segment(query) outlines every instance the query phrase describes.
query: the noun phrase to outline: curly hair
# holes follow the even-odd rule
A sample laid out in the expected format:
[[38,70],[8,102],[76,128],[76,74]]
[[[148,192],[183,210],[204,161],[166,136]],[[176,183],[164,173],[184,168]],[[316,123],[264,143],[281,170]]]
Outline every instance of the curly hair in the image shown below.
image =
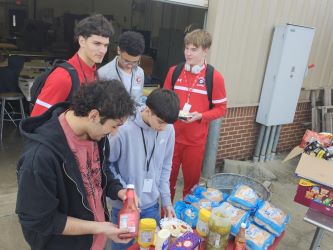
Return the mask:
[[172,124],[178,119],[179,111],[179,99],[177,95],[171,90],[163,89],[155,89],[155,90],[151,92],[146,101],[146,106],[150,108],[157,116],[165,122],[171,124]]
[[145,49],[145,41],[143,35],[140,33],[132,31],[126,31],[120,35],[118,41],[118,45],[121,51],[126,51],[129,55],[133,56],[137,56],[142,55]]
[[133,115],[135,111],[134,101],[128,93],[123,85],[120,81],[116,80],[108,80],[104,81],[96,80],[96,81],[89,83],[84,84],[80,87],[79,91],[74,94],[73,99],[71,104],[71,108],[76,116],[84,117],[88,115],[90,111],[94,109],[98,110],[102,118],[101,122],[102,124],[108,119],[119,119]]
[[87,38],[93,35],[95,35],[109,38],[110,37],[114,34],[114,32],[112,24],[101,14],[97,14],[89,16],[83,19],[80,22],[79,21],[75,27],[74,34],[74,39],[77,40],[79,36],[84,36],[82,37]]

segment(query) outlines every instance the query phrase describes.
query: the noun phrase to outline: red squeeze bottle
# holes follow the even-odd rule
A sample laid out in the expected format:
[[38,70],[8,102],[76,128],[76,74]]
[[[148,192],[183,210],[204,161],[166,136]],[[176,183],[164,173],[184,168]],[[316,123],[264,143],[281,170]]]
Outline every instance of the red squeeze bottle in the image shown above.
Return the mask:
[[246,225],[245,223],[241,223],[241,226],[239,231],[236,237],[234,244],[234,250],[245,250],[246,248],[246,234],[245,236]]
[[130,238],[134,238],[138,236],[139,222],[140,214],[138,209],[135,203],[134,196],[134,185],[132,184],[128,184],[127,187],[126,198],[122,207],[118,215],[118,220],[119,228],[122,229],[124,228],[129,230],[129,232],[128,233],[120,234],[118,237],[121,239]]

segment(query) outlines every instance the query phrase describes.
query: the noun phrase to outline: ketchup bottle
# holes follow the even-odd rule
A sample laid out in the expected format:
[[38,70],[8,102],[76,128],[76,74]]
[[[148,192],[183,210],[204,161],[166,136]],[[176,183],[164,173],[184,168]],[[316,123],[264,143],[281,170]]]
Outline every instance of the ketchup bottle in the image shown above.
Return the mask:
[[123,206],[120,210],[118,217],[118,220],[119,228],[122,229],[124,228],[129,230],[129,232],[127,233],[121,234],[120,233],[119,238],[123,239],[128,238],[134,238],[138,236],[139,222],[140,214],[138,209],[135,203],[134,196],[135,196],[134,189],[134,185],[132,184],[128,184],[127,187],[126,198],[124,202]]
[[241,226],[239,231],[236,237],[234,245],[234,250],[245,250],[246,248],[246,236],[245,238],[246,225],[245,223],[241,223]]

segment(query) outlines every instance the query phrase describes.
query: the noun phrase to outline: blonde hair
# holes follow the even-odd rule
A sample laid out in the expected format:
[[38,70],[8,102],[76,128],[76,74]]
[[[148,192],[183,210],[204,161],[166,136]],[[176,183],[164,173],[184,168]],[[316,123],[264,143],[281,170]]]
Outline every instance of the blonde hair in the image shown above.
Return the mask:
[[184,39],[184,43],[186,47],[186,45],[192,44],[197,47],[203,46],[202,47],[203,49],[210,48],[212,41],[212,36],[207,31],[200,29],[196,29],[189,33],[187,33]]

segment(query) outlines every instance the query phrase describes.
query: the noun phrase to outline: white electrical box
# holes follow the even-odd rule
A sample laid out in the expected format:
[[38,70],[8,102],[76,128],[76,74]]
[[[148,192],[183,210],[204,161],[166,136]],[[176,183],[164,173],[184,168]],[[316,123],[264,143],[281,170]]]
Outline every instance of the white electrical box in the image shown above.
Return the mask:
[[268,126],[292,123],[294,118],[298,100],[304,77],[307,70],[308,60],[314,35],[314,28],[287,24],[287,25],[275,27],[273,39],[270,52],[265,74],[256,121],[264,125]]

